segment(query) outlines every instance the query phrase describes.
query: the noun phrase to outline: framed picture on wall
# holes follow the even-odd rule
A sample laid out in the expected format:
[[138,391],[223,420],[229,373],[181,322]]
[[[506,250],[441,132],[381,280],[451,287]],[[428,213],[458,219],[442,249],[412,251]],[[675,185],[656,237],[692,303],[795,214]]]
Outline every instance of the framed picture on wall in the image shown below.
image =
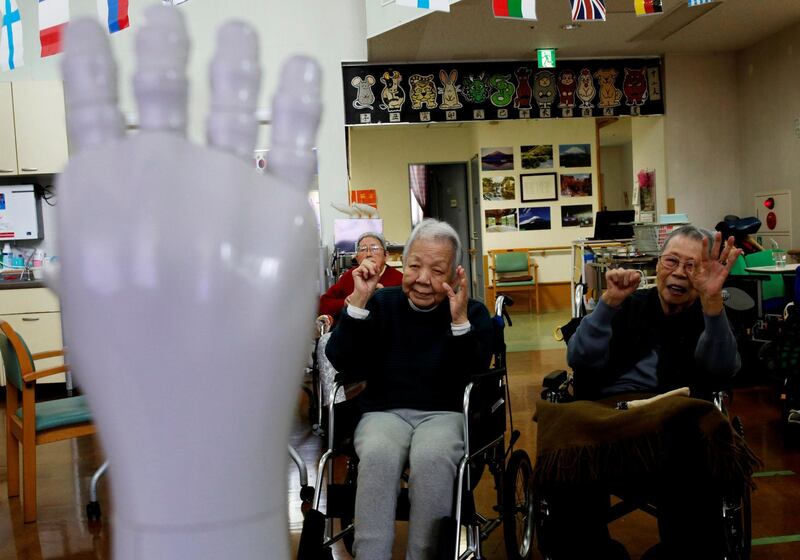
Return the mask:
[[558,199],[557,181],[556,173],[541,173],[537,174],[520,174],[520,184],[521,202],[534,202],[556,200]]
[[551,229],[551,207],[523,207],[519,209],[519,229],[523,231],[543,230],[547,230]]

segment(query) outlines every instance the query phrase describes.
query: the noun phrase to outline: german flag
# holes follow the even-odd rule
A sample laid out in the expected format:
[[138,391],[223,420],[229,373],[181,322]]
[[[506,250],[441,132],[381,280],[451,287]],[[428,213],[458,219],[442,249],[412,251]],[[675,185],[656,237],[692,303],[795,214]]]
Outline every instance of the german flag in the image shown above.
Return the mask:
[[662,0],[634,0],[635,11],[637,16],[649,15],[662,13],[663,9]]

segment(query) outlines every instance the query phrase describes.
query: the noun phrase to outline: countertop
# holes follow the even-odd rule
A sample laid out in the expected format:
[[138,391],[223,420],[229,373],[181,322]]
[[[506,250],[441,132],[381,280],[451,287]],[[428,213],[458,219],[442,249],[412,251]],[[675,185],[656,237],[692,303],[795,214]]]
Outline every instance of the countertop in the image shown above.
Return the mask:
[[39,280],[0,280],[0,290],[15,289],[40,288],[47,287],[43,281]]

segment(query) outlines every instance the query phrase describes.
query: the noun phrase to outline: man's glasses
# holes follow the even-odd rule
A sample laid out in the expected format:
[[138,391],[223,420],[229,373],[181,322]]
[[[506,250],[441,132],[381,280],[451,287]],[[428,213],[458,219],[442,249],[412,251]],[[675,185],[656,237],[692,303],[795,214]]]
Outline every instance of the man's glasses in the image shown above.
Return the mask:
[[659,259],[663,267],[668,270],[673,270],[677,269],[679,265],[683,264],[684,272],[691,274],[694,268],[695,264],[693,260],[682,261],[675,256],[671,255],[661,255]]
[[358,253],[365,253],[369,252],[375,255],[379,254],[384,248],[380,245],[372,245],[368,246],[360,246],[356,249]]

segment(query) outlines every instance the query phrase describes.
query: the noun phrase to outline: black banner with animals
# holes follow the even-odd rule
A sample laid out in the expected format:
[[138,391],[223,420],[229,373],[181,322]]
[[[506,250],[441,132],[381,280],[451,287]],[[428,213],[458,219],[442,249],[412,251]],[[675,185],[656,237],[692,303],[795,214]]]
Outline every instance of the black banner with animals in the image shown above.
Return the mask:
[[346,124],[352,125],[543,118],[573,118],[580,117],[664,114],[664,96],[660,57],[600,60],[561,60],[554,69],[538,69],[535,61],[413,63],[405,64],[343,65],[343,76]]

